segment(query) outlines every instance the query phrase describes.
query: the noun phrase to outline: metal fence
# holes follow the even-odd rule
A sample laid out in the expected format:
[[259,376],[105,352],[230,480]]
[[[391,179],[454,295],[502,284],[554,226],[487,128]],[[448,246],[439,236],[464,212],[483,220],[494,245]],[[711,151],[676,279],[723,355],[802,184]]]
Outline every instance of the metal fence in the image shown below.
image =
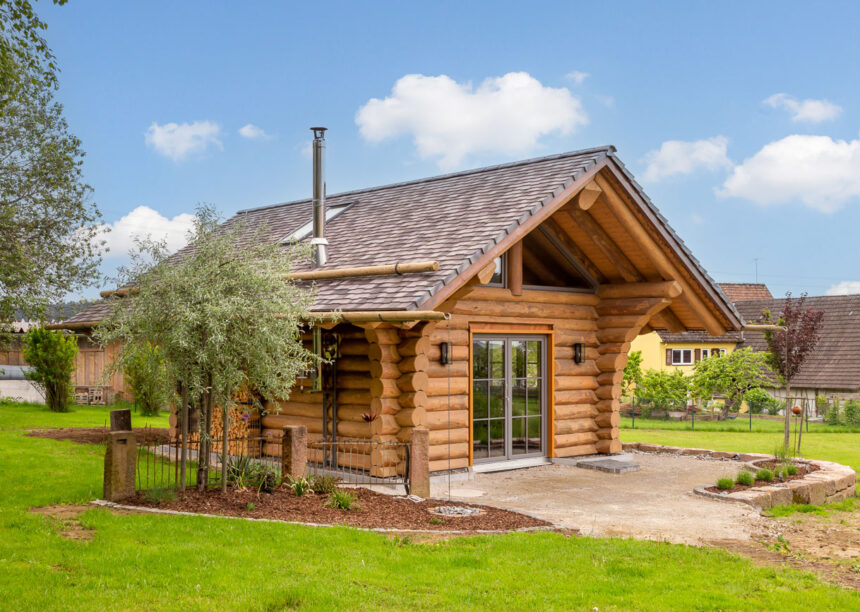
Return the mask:
[[340,439],[336,441],[321,440],[308,443],[308,452],[307,473],[312,476],[328,476],[338,479],[342,485],[376,485],[403,486],[408,495],[410,488],[409,478],[411,455],[410,442],[392,441],[378,441],[362,439]]
[[[178,439],[160,440],[154,437],[143,435],[137,444],[136,463],[136,490],[141,491],[156,489],[179,489],[181,478],[181,469],[182,445]],[[246,471],[264,467],[275,472],[279,479],[281,472],[281,457],[268,457],[263,451],[266,441],[261,435],[228,438],[228,481],[236,481]],[[200,478],[206,478],[208,487],[220,486],[222,477],[222,459],[223,439],[212,438],[209,442],[208,460],[201,456],[201,441],[198,437],[188,441],[186,449],[186,487],[196,487]],[[209,470],[200,469],[207,463]],[[202,452],[206,454],[205,447]]]

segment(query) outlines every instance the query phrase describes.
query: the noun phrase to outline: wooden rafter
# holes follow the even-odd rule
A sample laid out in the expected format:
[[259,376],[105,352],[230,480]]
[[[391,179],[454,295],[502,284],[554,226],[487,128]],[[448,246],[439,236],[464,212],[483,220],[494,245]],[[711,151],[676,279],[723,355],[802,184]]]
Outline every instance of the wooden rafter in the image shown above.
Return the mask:
[[599,223],[588,213],[578,209],[567,207],[564,212],[570,216],[572,221],[584,230],[601,251],[616,268],[626,282],[638,282],[645,279],[631,261],[610,237]]
[[592,278],[598,283],[605,282],[606,279],[602,272],[596,267],[582,250],[568,235],[564,230],[554,219],[550,218],[540,227],[543,231],[547,232],[570,252],[582,266],[591,278]]

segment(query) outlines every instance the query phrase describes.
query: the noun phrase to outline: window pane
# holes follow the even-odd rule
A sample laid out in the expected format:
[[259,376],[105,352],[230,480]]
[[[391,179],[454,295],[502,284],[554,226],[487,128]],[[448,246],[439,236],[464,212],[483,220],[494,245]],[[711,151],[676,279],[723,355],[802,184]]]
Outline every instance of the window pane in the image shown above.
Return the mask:
[[489,342],[490,373],[490,377],[502,379],[505,377],[504,352],[504,342],[499,340],[494,340]]
[[490,439],[489,444],[490,446],[489,453],[491,457],[504,456],[505,454],[504,429],[504,419],[493,419],[489,421],[490,425]]
[[475,419],[488,418],[488,392],[489,382],[485,381],[473,381],[473,418]]
[[504,394],[505,390],[504,385],[504,381],[492,381],[489,388],[490,396],[490,412],[489,416],[492,418],[500,418],[504,417]]
[[488,378],[488,342],[485,340],[475,340],[473,343],[473,378]]
[[692,351],[689,349],[687,349],[683,351],[683,363],[688,364],[692,362]]
[[526,376],[526,357],[527,359],[526,345],[526,341],[512,341],[512,377],[517,378],[521,378]]
[[494,261],[495,269],[494,273],[489,283],[493,285],[504,285],[503,270],[503,264],[502,257],[497,257]]
[[524,416],[526,413],[526,404],[527,400],[526,395],[526,390],[525,379],[514,379],[512,382],[513,387],[512,392],[512,414],[514,417],[519,416]]
[[528,415],[532,416],[541,414],[541,398],[540,379],[529,379],[528,394]]
[[538,417],[530,417],[527,419],[528,423],[528,442],[527,447],[529,453],[535,453],[541,451],[541,419]]
[[488,430],[486,421],[474,421],[473,438],[473,458],[479,459],[488,457],[488,440],[487,438]]
[[682,358],[682,351],[680,350],[673,350],[672,353],[672,360],[673,364],[677,364],[681,362]]
[[512,454],[516,455],[528,452],[526,438],[526,419],[522,418],[512,418]]

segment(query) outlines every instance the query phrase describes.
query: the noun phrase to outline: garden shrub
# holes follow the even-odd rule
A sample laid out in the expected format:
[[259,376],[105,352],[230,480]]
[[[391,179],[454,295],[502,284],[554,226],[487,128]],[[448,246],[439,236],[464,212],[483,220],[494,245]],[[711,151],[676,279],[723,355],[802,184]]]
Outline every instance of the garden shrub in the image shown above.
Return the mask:
[[327,507],[344,510],[351,510],[357,507],[355,504],[355,497],[351,494],[342,490],[337,489],[332,492],[326,505]]
[[756,474],[756,480],[758,480],[766,482],[770,482],[774,480],[774,474],[771,470],[762,468],[758,470]]
[[843,411],[844,415],[844,424],[851,427],[860,427],[860,403],[855,400],[850,400],[845,403]]
[[778,413],[781,407],[781,402],[770,395],[765,389],[759,388],[755,388],[746,392],[744,397],[750,407],[750,411],[754,414],[769,414],[773,415]]
[[331,476],[316,476],[311,478],[311,486],[314,492],[318,494],[330,494],[336,490],[339,479]]
[[259,492],[269,493],[273,493],[278,484],[278,475],[275,470],[267,466],[258,463],[253,466],[250,477],[249,484]]
[[72,402],[72,388],[71,375],[75,368],[75,358],[78,352],[77,342],[74,336],[42,328],[33,328],[25,334],[23,348],[23,357],[32,368],[25,374],[42,392],[50,410],[56,412],[67,412]]
[[733,479],[729,477],[725,477],[717,480],[717,488],[721,490],[729,490],[733,488],[735,483]]
[[826,424],[834,426],[838,426],[842,424],[842,421],[840,417],[840,403],[838,399],[836,399],[828,410],[826,414],[825,419]]
[[787,464],[783,466],[783,471],[786,476],[792,476],[797,475],[798,471],[797,466],[791,464]]
[[649,369],[644,372],[634,391],[637,402],[641,407],[643,416],[648,418],[653,410],[680,410],[685,406],[689,387],[689,379],[679,370],[670,373],[665,371]]
[[158,347],[146,341],[145,345],[129,347],[129,354],[125,356],[124,363],[125,379],[134,397],[135,405],[144,416],[157,416],[159,412],[169,402],[169,390],[164,360]]
[[754,478],[752,473],[747,471],[742,471],[737,475],[736,480],[737,484],[748,486],[754,485]]

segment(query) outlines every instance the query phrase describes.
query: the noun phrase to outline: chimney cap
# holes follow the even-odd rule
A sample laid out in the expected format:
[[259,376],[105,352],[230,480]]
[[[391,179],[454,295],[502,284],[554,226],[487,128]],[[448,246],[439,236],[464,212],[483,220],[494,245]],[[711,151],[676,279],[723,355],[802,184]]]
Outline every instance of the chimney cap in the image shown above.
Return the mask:
[[314,133],[314,137],[317,138],[323,138],[325,137],[325,133],[328,129],[325,127],[312,127],[310,128]]

